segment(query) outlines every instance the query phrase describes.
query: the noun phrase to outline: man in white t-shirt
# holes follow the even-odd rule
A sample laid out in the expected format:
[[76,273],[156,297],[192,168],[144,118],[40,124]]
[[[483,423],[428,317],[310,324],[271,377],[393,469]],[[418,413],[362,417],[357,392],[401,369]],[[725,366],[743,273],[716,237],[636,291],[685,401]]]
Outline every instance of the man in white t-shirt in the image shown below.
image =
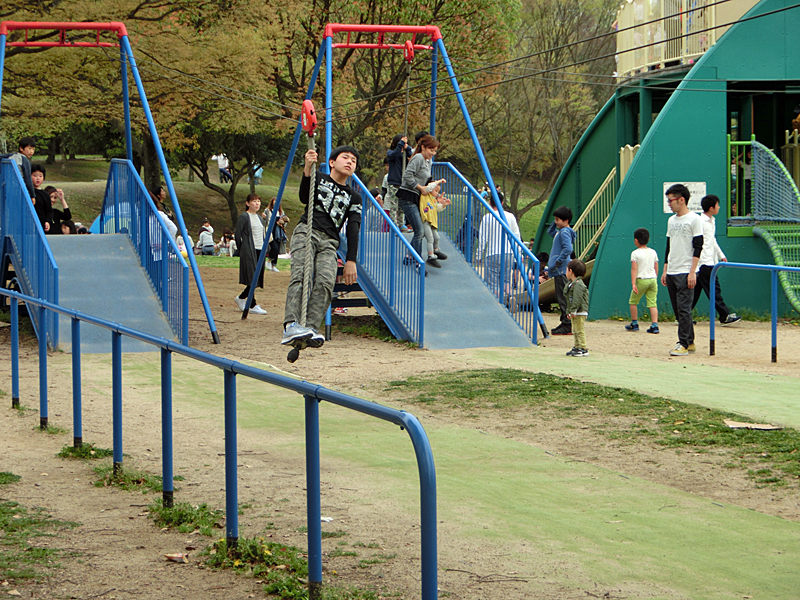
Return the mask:
[[[710,300],[710,283],[712,268],[719,262],[727,262],[727,258],[716,241],[715,216],[719,213],[720,207],[719,198],[715,195],[707,195],[700,201],[704,212],[700,217],[702,222],[704,242],[697,273],[697,284],[694,290],[693,308],[696,304],[704,290]],[[727,307],[722,297],[718,276],[715,280],[715,306],[721,324],[725,325],[738,322],[742,318]]]
[[685,356],[696,351],[692,315],[692,307],[694,299],[694,291],[697,281],[696,273],[703,247],[703,236],[702,223],[699,215],[687,209],[690,193],[687,187],[682,184],[674,184],[667,189],[666,195],[674,215],[668,219],[667,240],[664,265],[661,282],[667,287],[674,313],[678,322],[678,336],[679,340],[674,349],[670,351],[670,356]]
[[[497,207],[494,202],[489,201],[492,211],[483,216],[479,229],[479,238],[475,256],[477,261],[484,260],[486,268],[484,279],[494,293],[501,294],[500,289],[504,287],[504,293],[510,293],[511,276],[514,265],[514,258],[512,244],[501,225]],[[504,215],[510,230],[516,238],[520,238],[519,228],[515,215],[504,208]]]

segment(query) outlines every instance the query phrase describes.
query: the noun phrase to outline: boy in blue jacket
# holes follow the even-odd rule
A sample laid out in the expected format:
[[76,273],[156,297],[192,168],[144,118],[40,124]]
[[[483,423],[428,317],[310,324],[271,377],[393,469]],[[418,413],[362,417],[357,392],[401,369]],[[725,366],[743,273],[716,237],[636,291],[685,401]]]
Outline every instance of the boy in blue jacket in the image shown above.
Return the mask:
[[564,289],[567,284],[566,272],[573,253],[573,245],[576,238],[576,232],[569,226],[573,216],[571,209],[562,205],[553,212],[554,222],[548,227],[548,234],[554,238],[548,265],[549,276],[554,279],[556,296],[560,311],[560,324],[551,331],[551,335],[572,335],[572,326],[568,316],[568,307]]

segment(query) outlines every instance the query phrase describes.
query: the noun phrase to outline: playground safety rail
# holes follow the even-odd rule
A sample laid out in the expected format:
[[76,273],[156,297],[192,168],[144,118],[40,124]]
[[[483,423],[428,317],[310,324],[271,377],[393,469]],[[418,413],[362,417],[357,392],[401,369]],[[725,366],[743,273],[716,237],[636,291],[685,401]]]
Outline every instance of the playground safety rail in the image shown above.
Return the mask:
[[406,238],[358,177],[354,175],[352,179],[358,187],[362,196],[362,221],[360,231],[358,263],[382,296],[378,301],[385,303],[404,325],[407,331],[395,331],[396,327],[389,319],[384,319],[395,337],[405,339],[409,337],[420,345],[424,346],[425,274],[425,261],[414,249]]
[[[28,195],[28,191],[22,179],[20,171],[12,160],[4,159],[0,168],[1,179],[3,183],[0,193],[0,233],[2,237],[0,251],[9,254],[21,289],[27,293],[43,298],[57,305],[59,301],[58,268],[53,255],[46,240],[44,231]],[[58,314],[51,314],[44,316],[37,311],[31,311],[31,318],[37,333],[46,332],[45,340],[51,348],[56,349],[59,341]]]
[[722,268],[736,268],[769,271],[771,275],[771,327],[772,339],[771,362],[777,363],[777,325],[778,303],[778,272],[787,272],[800,273],[800,268],[775,265],[721,262],[713,267],[711,274],[709,288],[709,297],[710,309],[709,314],[710,326],[709,333],[710,337],[709,346],[709,355],[715,355],[715,329],[716,309],[715,305],[716,297],[716,279],[718,270]]
[[[236,376],[241,375],[302,394],[305,402],[305,433],[306,437],[309,600],[319,600],[322,596],[322,554],[319,419],[319,402],[326,401],[392,423],[407,431],[413,445],[419,470],[421,509],[421,600],[434,600],[438,598],[436,475],[430,444],[423,427],[414,415],[328,389],[310,382],[297,380],[203,352],[175,342],[153,336],[37,298],[0,288],[0,294],[11,299],[11,339],[12,407],[19,407],[19,324],[18,305],[20,301],[36,307],[42,315],[47,311],[70,317],[72,322],[73,412],[74,444],[78,448],[82,443],[80,323],[85,322],[110,330],[112,338],[112,406],[113,464],[115,475],[123,466],[122,395],[122,335],[161,347],[162,466],[163,502],[166,507],[173,505],[172,377],[172,353],[178,354],[221,369],[224,374],[225,462],[226,534],[229,548],[238,544],[238,498]],[[47,384],[47,355],[44,336],[39,335],[40,426],[46,429],[48,409]]]
[[99,222],[100,233],[124,233],[130,238],[141,264],[147,275],[173,330],[183,344],[188,344],[189,284],[189,268],[168,230],[151,197],[137,173],[131,161],[122,159],[112,159]]
[[[501,213],[492,210],[489,204],[463,175],[452,164],[445,162],[435,162],[432,166],[432,179],[437,180],[443,178],[447,180],[442,186],[442,193],[453,203],[438,215],[439,232],[447,235],[498,301],[506,307],[513,318],[532,340],[537,343],[537,324],[541,324],[543,335],[547,335],[538,305],[539,291],[539,260],[512,231]],[[481,239],[480,225],[484,217],[491,214],[496,225],[488,228]],[[514,296],[523,291],[527,292],[531,310],[523,310],[524,304],[514,300]],[[503,249],[502,253],[490,254],[490,249]],[[528,275],[529,271],[536,274],[531,280]],[[484,249],[487,256],[482,256]]]

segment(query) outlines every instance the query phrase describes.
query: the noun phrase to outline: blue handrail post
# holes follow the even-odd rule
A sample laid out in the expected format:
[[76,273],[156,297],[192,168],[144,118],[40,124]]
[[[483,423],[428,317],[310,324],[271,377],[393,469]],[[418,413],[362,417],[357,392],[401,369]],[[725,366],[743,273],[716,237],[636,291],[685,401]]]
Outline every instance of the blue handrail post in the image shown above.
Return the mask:
[[74,316],[71,320],[72,346],[72,366],[73,388],[73,448],[79,448],[82,446],[82,399],[81,376],[80,320]]
[[168,308],[169,292],[168,245],[167,240],[163,239],[164,235],[162,231],[160,234],[162,238],[161,249],[161,278],[162,300],[162,309],[166,312]]
[[238,542],[238,490],[237,457],[236,380],[236,374],[227,368],[224,372],[224,391],[225,451],[226,509],[226,538],[228,550],[237,546]]
[[4,67],[5,52],[7,37],[4,33],[0,37],[0,105],[1,107],[2,88]]
[[421,586],[422,600],[436,600],[438,596],[437,510],[437,496],[435,467],[429,441],[424,429],[415,416],[402,411],[405,417],[404,424],[412,441],[418,463],[420,482],[421,520]]
[[19,333],[18,300],[15,298],[11,298],[10,308],[11,312],[11,359],[12,381],[12,408],[20,408],[19,378]]
[[40,430],[46,430],[48,425],[48,402],[47,379],[47,328],[45,319],[46,313],[44,306],[40,306],[36,308],[39,318],[39,379],[40,387],[39,391],[40,401]]
[[165,508],[171,508],[174,502],[173,471],[173,432],[172,409],[172,371],[171,352],[165,348],[161,348],[161,391],[162,425],[162,503]]
[[324,37],[324,46],[326,66],[325,79],[325,158],[322,170],[325,173],[329,173],[330,169],[328,165],[328,157],[330,157],[332,146],[332,72],[333,68],[332,51],[332,37]]
[[319,424],[319,401],[313,396],[305,395],[305,415],[307,490],[307,522],[308,544],[308,572],[309,600],[320,600],[322,596],[321,500]]
[[777,363],[777,324],[778,302],[778,270],[771,270],[771,328],[772,342],[771,363]]
[[112,400],[113,442],[113,472],[114,478],[121,473],[123,461],[122,422],[122,367],[121,334],[116,331],[112,331]]

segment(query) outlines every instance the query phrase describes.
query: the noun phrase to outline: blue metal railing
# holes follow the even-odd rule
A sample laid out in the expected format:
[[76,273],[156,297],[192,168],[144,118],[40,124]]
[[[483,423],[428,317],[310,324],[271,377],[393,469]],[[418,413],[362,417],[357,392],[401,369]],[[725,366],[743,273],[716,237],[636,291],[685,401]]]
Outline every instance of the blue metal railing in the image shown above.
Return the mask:
[[[446,179],[446,183],[442,185],[442,193],[453,203],[438,215],[439,234],[446,234],[499,302],[505,306],[518,325],[537,343],[537,324],[543,323],[538,306],[539,288],[539,261],[516,235],[512,232],[501,213],[492,210],[489,204],[463,175],[451,163],[435,162],[432,166],[432,176],[433,180]],[[516,300],[527,292],[530,302],[525,304]]]
[[[351,178],[357,185],[363,200],[358,259],[361,268],[371,280],[388,305],[404,325],[414,341],[423,346],[424,334],[425,260],[416,252],[362,182],[355,175]],[[392,331],[395,336],[399,337],[398,332]]]
[[100,233],[123,233],[129,236],[142,266],[149,279],[173,330],[183,344],[188,343],[188,331],[189,269],[185,261],[143,183],[136,172],[131,161],[119,159],[112,159],[103,205],[100,214]]
[[710,278],[709,289],[709,300],[710,306],[709,317],[710,321],[709,336],[709,355],[715,355],[716,283],[717,271],[722,268],[736,268],[769,271],[771,276],[771,327],[772,339],[771,362],[777,363],[777,326],[778,304],[778,272],[787,272],[800,273],[800,268],[775,265],[721,262],[713,267]]
[[[173,498],[172,381],[171,355],[175,353],[224,370],[226,536],[230,546],[235,545],[239,538],[238,524],[236,376],[241,375],[302,394],[305,402],[306,428],[309,586],[312,599],[320,597],[322,574],[319,420],[319,402],[326,401],[394,424],[406,430],[412,442],[419,470],[421,507],[421,600],[434,600],[438,599],[436,472],[429,441],[421,424],[412,414],[383,406],[319,386],[215,356],[163,338],[159,338],[95,317],[45,301],[0,288],[0,294],[11,298],[12,372],[12,406],[19,404],[19,387],[18,302],[24,301],[42,313],[51,312],[72,318],[73,412],[74,439],[76,446],[82,444],[82,411],[80,387],[80,323],[85,322],[110,330],[112,338],[112,408],[113,462],[115,474],[121,469],[123,461],[122,386],[122,365],[121,336],[127,336],[161,348],[162,432],[162,475],[164,504],[171,507]],[[46,429],[48,412],[47,391],[47,352],[40,338],[40,425]]]
[[[0,179],[2,186],[0,193],[0,232],[3,237],[0,241],[0,253],[3,246],[3,239],[10,241],[10,252],[16,275],[22,290],[27,294],[44,299],[55,304],[59,303],[58,269],[38,217],[32,204],[18,168],[13,161],[4,158],[0,167]],[[38,336],[44,331],[47,344],[54,349],[58,346],[58,314],[48,313],[43,324],[38,310],[31,310],[30,314]]]

